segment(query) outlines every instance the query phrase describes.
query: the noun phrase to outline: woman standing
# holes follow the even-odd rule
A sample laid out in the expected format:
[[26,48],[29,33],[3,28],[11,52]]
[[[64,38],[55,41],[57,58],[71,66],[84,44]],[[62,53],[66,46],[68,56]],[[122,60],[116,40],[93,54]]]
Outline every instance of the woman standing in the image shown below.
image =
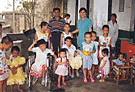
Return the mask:
[[86,16],[87,10],[84,8],[80,8],[79,13],[81,18],[77,21],[77,29],[71,33],[74,33],[72,34],[79,32],[78,39],[78,47],[81,47],[82,42],[84,42],[85,41],[84,36],[85,32],[91,32],[92,30],[92,22],[90,18],[89,20]]
[[115,56],[116,48],[115,47],[117,46],[115,46],[118,36],[118,25],[116,20],[117,18],[117,16],[114,12],[111,16],[111,20],[108,22],[109,30],[109,35],[111,38],[111,48],[112,56]]

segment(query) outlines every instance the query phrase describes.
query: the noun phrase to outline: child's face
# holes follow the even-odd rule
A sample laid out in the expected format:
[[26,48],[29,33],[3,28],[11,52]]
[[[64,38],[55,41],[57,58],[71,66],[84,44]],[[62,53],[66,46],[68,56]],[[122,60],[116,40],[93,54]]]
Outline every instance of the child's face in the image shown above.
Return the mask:
[[39,47],[42,51],[45,51],[46,48],[46,44],[40,44]]
[[64,29],[65,31],[69,31],[70,30],[70,26],[66,24],[64,27]]
[[107,56],[103,51],[102,54],[104,57]]
[[17,57],[19,53],[18,51],[14,50],[12,50],[14,51],[10,53],[14,56],[12,57]]
[[92,39],[90,40],[95,41],[96,39],[96,34],[94,33],[92,33]]
[[42,28],[45,32],[47,30],[48,26],[48,24],[45,25],[47,26],[42,26]]
[[86,34],[85,37],[86,42],[90,42],[91,40],[91,35],[90,34]]
[[102,33],[108,35],[109,31],[109,29],[107,28],[104,28],[102,31],[104,32]]
[[67,46],[71,46],[71,42],[72,43],[70,39],[66,39],[66,41],[65,42]]
[[71,17],[67,16],[66,15],[66,19],[69,19]]
[[121,61],[122,59],[123,61],[123,55],[119,55],[118,59]]
[[133,56],[133,61],[135,61],[135,56]]
[[67,55],[66,54],[65,52],[60,52],[60,57],[63,58]]
[[8,44],[4,43],[3,44],[3,48],[7,50],[8,49],[14,44],[12,42]]

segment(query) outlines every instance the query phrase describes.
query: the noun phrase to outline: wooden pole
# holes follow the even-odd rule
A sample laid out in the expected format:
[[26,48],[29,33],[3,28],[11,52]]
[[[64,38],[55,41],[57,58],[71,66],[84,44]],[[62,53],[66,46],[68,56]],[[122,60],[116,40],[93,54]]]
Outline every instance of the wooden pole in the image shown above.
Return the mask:
[[13,33],[17,32],[16,31],[15,26],[15,0],[13,0]]

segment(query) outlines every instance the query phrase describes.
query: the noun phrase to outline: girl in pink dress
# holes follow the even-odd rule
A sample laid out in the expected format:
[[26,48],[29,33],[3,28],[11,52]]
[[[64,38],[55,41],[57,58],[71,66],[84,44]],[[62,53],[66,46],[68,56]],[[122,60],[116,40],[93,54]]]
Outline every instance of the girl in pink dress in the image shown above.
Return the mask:
[[103,59],[102,60],[100,64],[99,72],[100,70],[101,72],[101,80],[98,81],[100,82],[105,82],[106,76],[109,74],[110,70],[110,64],[108,56],[108,49],[106,48],[102,50]]
[[55,74],[59,75],[58,80],[58,86],[57,84],[58,88],[62,87],[60,85],[61,75],[62,77],[62,84],[65,85],[66,85],[64,76],[67,76],[68,74],[68,64],[66,56],[66,50],[65,49],[61,49],[59,53],[59,58],[56,59],[56,62],[58,62],[58,66],[55,72]]

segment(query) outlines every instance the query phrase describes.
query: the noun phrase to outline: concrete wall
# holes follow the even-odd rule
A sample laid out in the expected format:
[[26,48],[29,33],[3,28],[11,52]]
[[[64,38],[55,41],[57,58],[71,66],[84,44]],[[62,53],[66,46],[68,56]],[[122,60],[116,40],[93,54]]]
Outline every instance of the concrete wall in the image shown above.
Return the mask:
[[117,19],[119,27],[119,29],[130,31],[130,27],[131,17],[131,6],[132,0],[125,0],[124,11],[125,12],[119,12],[119,0],[112,0],[112,13],[116,13],[118,17]]

